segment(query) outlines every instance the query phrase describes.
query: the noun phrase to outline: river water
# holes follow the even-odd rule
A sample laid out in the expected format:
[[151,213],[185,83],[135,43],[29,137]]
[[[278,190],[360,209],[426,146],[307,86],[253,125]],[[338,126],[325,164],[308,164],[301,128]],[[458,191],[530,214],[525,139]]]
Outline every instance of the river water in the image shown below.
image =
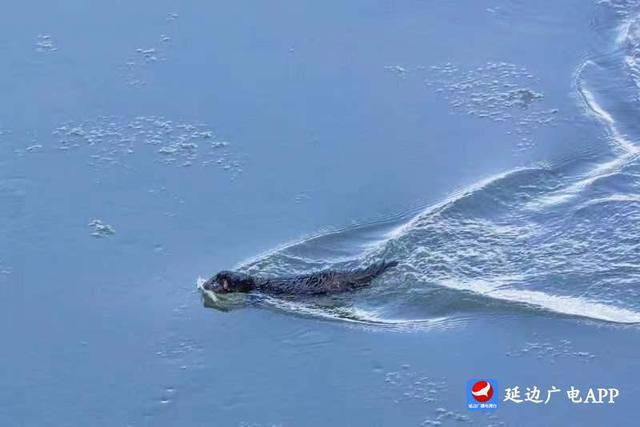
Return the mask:
[[[0,425],[98,426],[555,425],[632,425],[639,363],[640,284],[640,6],[634,1],[427,1],[277,2],[216,5],[204,1],[68,2],[25,1],[5,7],[0,18],[0,86],[4,101],[0,106],[0,334]],[[287,275],[329,268],[361,267],[385,258],[401,264],[365,290],[337,296],[297,299],[248,295],[225,307],[213,303],[195,287],[199,279],[229,268],[267,275]],[[506,387],[562,389],[548,404],[502,402],[494,413],[473,412],[466,409],[466,381],[489,377]],[[617,387],[621,393],[615,404],[574,404],[565,393],[571,388]]]

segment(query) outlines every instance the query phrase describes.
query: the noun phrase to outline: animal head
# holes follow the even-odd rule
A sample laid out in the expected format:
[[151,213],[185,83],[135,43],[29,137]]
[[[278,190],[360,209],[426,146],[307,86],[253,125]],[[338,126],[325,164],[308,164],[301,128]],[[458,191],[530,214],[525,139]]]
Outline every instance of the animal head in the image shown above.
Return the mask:
[[202,285],[204,289],[218,293],[232,293],[239,292],[246,293],[255,288],[255,283],[253,278],[247,274],[229,271],[221,271],[207,281]]

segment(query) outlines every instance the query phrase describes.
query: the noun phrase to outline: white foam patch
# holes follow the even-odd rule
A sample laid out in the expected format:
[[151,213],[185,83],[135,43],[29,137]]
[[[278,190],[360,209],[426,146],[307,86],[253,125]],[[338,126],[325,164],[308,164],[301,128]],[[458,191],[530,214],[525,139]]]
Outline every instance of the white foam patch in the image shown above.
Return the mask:
[[627,154],[616,158],[608,162],[600,164],[593,169],[581,179],[557,191],[552,192],[549,194],[527,203],[526,207],[530,209],[540,209],[544,207],[552,206],[567,202],[596,181],[605,177],[613,175],[617,173],[626,165],[637,157],[635,154]]
[[218,303],[222,302],[222,300],[215,292],[205,289],[203,286],[206,281],[207,280],[201,277],[196,278],[196,286],[198,290],[202,292],[204,296],[208,298],[212,301],[216,303]]
[[484,296],[496,299],[536,306],[543,309],[561,314],[588,318],[617,323],[633,324],[640,323],[640,313],[611,305],[592,301],[581,297],[553,295],[540,291],[533,291],[517,289],[507,289],[485,281],[459,282],[452,280],[439,283],[449,288],[472,292]]
[[634,154],[638,152],[638,148],[621,133],[616,126],[616,122],[609,112],[604,109],[597,101],[593,93],[584,87],[580,87],[579,92],[582,96],[586,107],[592,114],[595,118],[604,124],[609,132],[611,137],[611,141],[615,147],[621,150],[625,154]]
[[585,203],[581,206],[584,207],[591,206],[604,203],[612,203],[610,202],[617,203],[640,203],[640,196],[633,195],[619,194],[615,194],[610,196],[591,200]]

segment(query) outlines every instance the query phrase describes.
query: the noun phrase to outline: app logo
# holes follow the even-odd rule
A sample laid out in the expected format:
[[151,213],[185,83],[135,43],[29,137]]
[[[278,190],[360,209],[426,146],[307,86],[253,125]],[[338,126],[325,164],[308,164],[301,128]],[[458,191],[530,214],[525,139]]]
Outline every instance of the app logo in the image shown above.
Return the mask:
[[493,389],[490,382],[483,380],[475,382],[471,389],[471,393],[475,400],[479,402],[486,402],[492,398],[493,394]]
[[471,410],[493,410],[497,409],[499,400],[498,394],[497,381],[490,379],[473,379],[467,382],[467,407]]

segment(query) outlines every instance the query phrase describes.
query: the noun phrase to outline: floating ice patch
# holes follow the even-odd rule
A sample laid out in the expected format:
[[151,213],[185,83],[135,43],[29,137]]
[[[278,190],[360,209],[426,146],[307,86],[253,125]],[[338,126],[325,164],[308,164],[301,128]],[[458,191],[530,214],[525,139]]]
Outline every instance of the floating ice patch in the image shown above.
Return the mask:
[[40,144],[35,144],[30,146],[29,146],[25,148],[25,151],[28,152],[32,152],[40,150],[43,146]]
[[507,134],[516,134],[521,140],[517,147],[518,152],[529,148],[533,145],[528,135],[537,127],[554,123],[558,113],[557,109],[544,106],[543,102],[544,96],[542,92],[532,88],[540,82],[525,68],[507,62],[492,62],[470,69],[464,69],[450,63],[442,65],[410,67],[396,65],[384,67],[405,78],[410,74],[425,79],[426,84],[447,101],[453,110],[477,118],[503,123],[507,126]]
[[239,161],[232,157],[229,151],[230,145],[227,141],[218,139],[213,130],[203,124],[179,123],[160,117],[150,116],[143,116],[128,120],[124,120],[111,117],[102,117],[89,121],[65,123],[54,130],[53,134],[57,141],[58,151],[81,150],[89,150],[89,163],[95,167],[113,165],[128,166],[131,156],[142,155],[157,163],[176,166],[218,166],[222,169],[231,172],[234,176],[242,171]]
[[558,358],[572,357],[585,362],[589,361],[597,356],[587,351],[575,351],[571,340],[563,339],[558,342],[548,342],[530,341],[525,343],[521,348],[512,350],[507,353],[507,356],[514,357],[520,357],[529,356],[546,361],[550,363],[555,363]]
[[174,26],[174,22],[178,16],[177,14],[169,14],[164,25],[164,32],[159,35],[157,39],[151,41],[145,46],[135,48],[135,52],[127,59],[122,69],[126,83],[131,86],[138,87],[144,86],[148,83],[147,78],[149,74],[158,63],[166,61],[169,56]]
[[138,48],[136,51],[140,54],[141,54],[145,61],[157,61],[158,58],[157,58],[156,54],[157,52],[155,48],[144,49]]
[[550,123],[555,117],[557,109],[533,109],[534,104],[542,100],[544,94],[531,88],[530,85],[538,83],[533,75],[524,68],[506,62],[490,63],[468,70],[461,69],[454,65],[432,66],[426,70],[426,79],[427,85],[435,87],[437,92],[441,92],[454,109],[472,116],[500,122],[512,120],[517,121],[516,133],[523,134],[532,126]]
[[41,52],[47,52],[56,51],[57,47],[54,44],[52,37],[49,35],[38,35],[36,42],[36,51]]
[[384,391],[393,402],[397,404],[412,401],[420,402],[422,404],[435,404],[439,402],[440,398],[447,390],[446,381],[442,378],[435,378],[429,375],[423,373],[415,372],[410,365],[406,364],[400,367],[397,370],[385,372],[383,378],[386,389]]
[[98,219],[93,219],[88,225],[93,229],[92,236],[99,238],[111,236],[115,234],[115,229],[111,226],[102,222],[102,221]]

